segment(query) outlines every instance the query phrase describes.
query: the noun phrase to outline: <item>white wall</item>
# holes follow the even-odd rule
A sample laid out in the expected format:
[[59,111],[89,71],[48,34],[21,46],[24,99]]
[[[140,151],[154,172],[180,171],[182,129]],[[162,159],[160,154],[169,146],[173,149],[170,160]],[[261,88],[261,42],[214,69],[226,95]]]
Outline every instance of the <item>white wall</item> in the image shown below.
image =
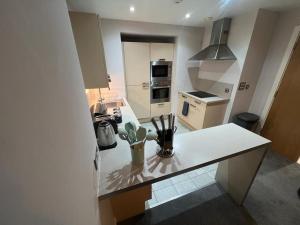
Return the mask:
[[[235,55],[237,59],[236,61],[209,61],[205,61],[201,62],[199,70],[199,78],[212,80],[222,82],[234,84],[231,96],[231,100],[229,101],[224,120],[225,123],[228,122],[233,103],[233,100],[235,97],[239,81],[246,57],[249,45],[255,22],[257,14],[257,11],[252,11],[254,12],[233,17],[232,19],[231,26],[228,39],[228,45]],[[208,46],[211,33],[212,25],[205,27],[204,43],[203,47]]]
[[96,142],[84,90],[84,86],[65,1],[61,0],[2,0],[0,8],[0,31],[1,35],[0,50],[0,100],[1,104],[0,111],[0,199],[0,224],[11,225],[84,225],[99,225],[98,201],[96,196],[97,188],[93,165]]
[[[292,34],[295,27],[300,24],[300,7],[290,11],[280,13],[279,17],[270,46],[258,83],[250,106],[250,111],[257,114],[262,116],[262,114],[266,105],[267,99],[269,95],[275,80],[275,78],[280,68],[281,63]],[[266,118],[262,118],[263,120]]]
[[234,103],[231,112],[231,117],[239,113],[248,111],[262,68],[269,48],[273,33],[274,28],[278,17],[278,13],[266,10],[260,9],[258,12],[250,42],[245,61],[240,78],[240,82],[245,82],[250,85],[249,89],[242,90],[238,90],[235,96]]
[[[200,50],[202,42],[203,30],[202,28],[170,25],[150,23],[125,21],[105,19],[102,19],[101,21],[106,61],[108,73],[111,75],[112,81],[110,85],[111,89],[110,94],[116,97],[122,97],[126,95],[124,76],[124,70],[122,48],[120,33],[126,33],[150,35],[173,36],[177,37],[177,46],[176,53],[177,51],[176,59],[177,63],[175,67],[176,71],[176,79],[174,79],[174,84],[172,90],[172,103],[177,102],[177,90],[187,90],[192,89],[191,80],[187,71],[186,63],[189,58]],[[173,111],[177,104],[173,104]]]

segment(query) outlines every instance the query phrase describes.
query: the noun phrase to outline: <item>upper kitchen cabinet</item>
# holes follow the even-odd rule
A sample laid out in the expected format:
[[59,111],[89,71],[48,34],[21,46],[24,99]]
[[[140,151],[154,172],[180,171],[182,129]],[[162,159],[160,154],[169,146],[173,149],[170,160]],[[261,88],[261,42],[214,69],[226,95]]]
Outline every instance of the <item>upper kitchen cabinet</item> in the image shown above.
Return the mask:
[[97,88],[103,88],[108,87],[108,75],[107,71],[105,58],[102,38],[100,26],[100,20],[98,15],[89,13],[74,12],[70,12],[70,18],[79,59],[84,81],[85,87],[86,89]]
[[145,83],[148,83],[145,85],[149,85],[150,79],[150,44],[148,43],[134,42],[123,42],[123,47],[124,61],[125,67],[126,81],[126,85],[141,85]]
[[151,43],[150,48],[151,57],[151,61],[165,60],[166,61],[173,61],[174,59],[174,44],[172,43]]

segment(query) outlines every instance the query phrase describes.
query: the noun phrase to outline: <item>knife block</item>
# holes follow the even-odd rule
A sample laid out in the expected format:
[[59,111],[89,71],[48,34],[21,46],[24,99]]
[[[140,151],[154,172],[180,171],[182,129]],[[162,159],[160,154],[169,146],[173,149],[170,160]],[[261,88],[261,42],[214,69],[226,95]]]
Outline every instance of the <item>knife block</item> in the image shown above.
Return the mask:
[[169,129],[164,132],[160,131],[157,132],[158,136],[158,143],[159,145],[157,151],[157,155],[164,158],[168,158],[173,156],[174,154],[173,146],[173,142],[174,134],[172,130]]

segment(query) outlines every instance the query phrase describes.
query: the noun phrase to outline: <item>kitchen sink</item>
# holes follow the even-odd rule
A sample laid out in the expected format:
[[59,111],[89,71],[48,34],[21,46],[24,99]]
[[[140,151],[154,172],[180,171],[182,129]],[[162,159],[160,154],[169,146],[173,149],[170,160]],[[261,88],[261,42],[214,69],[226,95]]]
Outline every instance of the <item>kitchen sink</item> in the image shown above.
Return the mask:
[[110,101],[112,102],[107,102],[105,103],[107,107],[108,108],[112,108],[125,106],[125,103],[123,99],[118,99],[120,100]]

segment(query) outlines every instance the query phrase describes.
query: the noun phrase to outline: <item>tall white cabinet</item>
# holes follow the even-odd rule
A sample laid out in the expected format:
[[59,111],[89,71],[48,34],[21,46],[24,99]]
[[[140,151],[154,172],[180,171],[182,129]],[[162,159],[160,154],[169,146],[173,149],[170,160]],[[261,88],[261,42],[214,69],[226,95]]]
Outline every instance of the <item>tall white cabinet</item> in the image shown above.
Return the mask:
[[133,109],[138,119],[146,118],[150,117],[150,60],[150,43],[132,42],[124,42],[123,47],[124,57],[126,86],[127,94],[127,99],[129,103]]
[[171,105],[170,102],[166,103],[161,103],[151,104],[150,95],[151,88],[150,87],[150,62],[153,61],[163,60],[168,61],[173,61],[174,55],[174,44],[170,43],[155,43],[133,42],[123,42],[123,49],[125,72],[126,87],[127,95],[127,99],[138,119],[145,119],[149,118],[153,116],[170,113],[171,109]]

